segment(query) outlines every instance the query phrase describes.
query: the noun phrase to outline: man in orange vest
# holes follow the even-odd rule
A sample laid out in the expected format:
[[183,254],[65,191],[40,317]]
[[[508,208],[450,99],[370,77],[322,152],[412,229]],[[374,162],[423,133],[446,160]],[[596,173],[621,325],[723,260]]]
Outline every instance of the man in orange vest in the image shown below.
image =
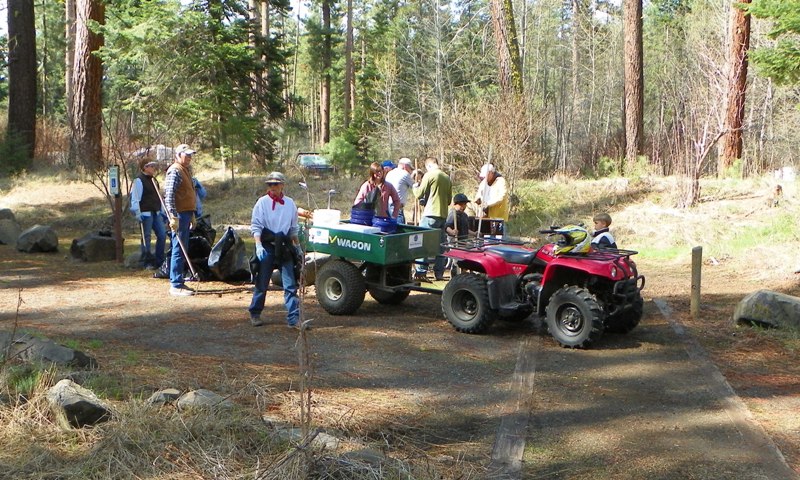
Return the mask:
[[175,162],[167,169],[165,184],[165,202],[171,233],[170,294],[174,296],[189,296],[194,295],[194,291],[185,285],[184,276],[184,257],[186,253],[181,250],[188,246],[190,230],[195,220],[196,200],[196,193],[193,185],[190,167],[192,158],[195,151],[186,144],[182,144],[175,148]]

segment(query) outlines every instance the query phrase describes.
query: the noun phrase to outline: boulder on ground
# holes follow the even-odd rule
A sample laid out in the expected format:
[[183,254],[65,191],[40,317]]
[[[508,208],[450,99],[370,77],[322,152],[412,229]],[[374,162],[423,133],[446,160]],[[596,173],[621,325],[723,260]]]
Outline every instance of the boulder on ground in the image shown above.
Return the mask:
[[17,250],[28,253],[43,252],[58,252],[58,238],[54,230],[49,226],[36,225],[21,233],[17,240],[16,245]]
[[0,331],[0,348],[7,349],[9,358],[17,358],[26,363],[52,363],[79,368],[97,368],[98,365],[96,359],[82,352],[58,344],[48,339],[36,338],[26,334],[16,334],[12,341],[10,333]]
[[130,269],[142,269],[142,264],[141,259],[142,253],[140,249],[139,251],[132,253],[125,258],[124,263],[124,267]]
[[116,242],[109,232],[91,232],[78,239],[73,239],[70,251],[72,258],[86,262],[112,261],[116,259]]
[[71,427],[78,428],[94,425],[109,420],[111,416],[111,410],[101,402],[95,394],[68,379],[63,379],[48,390],[46,397],[51,407],[56,413],[59,420],[66,420]]
[[3,218],[0,221],[0,244],[11,245],[15,245],[22,229],[15,219]]
[[181,394],[179,390],[172,388],[167,388],[155,392],[147,399],[146,403],[150,405],[164,405],[173,403],[180,398]]
[[768,290],[760,290],[748,295],[740,301],[735,310],[733,318],[737,324],[746,325],[755,325],[770,328],[793,328],[800,329],[800,298]]
[[209,390],[203,389],[199,389],[185,393],[177,400],[177,407],[181,410],[193,408],[229,408],[233,406],[233,403],[228,400],[227,398]]
[[8,208],[0,208],[0,220],[8,219],[12,220],[16,222],[16,219],[14,214],[12,210]]

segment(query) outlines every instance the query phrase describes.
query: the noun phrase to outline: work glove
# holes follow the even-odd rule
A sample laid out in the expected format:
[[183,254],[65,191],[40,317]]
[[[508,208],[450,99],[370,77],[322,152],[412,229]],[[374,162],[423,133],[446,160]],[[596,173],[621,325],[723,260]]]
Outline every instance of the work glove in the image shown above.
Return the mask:
[[258,261],[262,261],[267,257],[267,253],[266,250],[260,242],[256,244],[256,257],[260,260]]
[[173,232],[177,232],[179,227],[179,220],[177,216],[170,218],[169,222],[169,226],[170,228]]
[[140,211],[134,211],[134,213],[135,217],[138,222],[142,222],[142,215]]

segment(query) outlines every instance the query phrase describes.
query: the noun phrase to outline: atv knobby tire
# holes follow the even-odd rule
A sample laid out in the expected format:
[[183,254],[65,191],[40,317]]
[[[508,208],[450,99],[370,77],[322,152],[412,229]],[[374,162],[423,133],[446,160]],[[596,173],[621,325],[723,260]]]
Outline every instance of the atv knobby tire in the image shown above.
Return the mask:
[[356,312],[364,301],[366,290],[365,279],[356,266],[344,260],[333,260],[324,264],[317,275],[315,286],[317,299],[321,306],[329,313],[333,315],[348,315]]
[[635,328],[639,323],[643,315],[643,311],[644,303],[640,293],[636,293],[636,297],[630,306],[626,309],[614,315],[609,315],[605,322],[605,332],[618,333],[624,334],[629,332]]
[[410,294],[410,290],[404,290],[394,291],[386,290],[375,287],[372,287],[368,289],[371,296],[379,303],[389,305],[397,305],[403,302]]
[[575,286],[567,286],[553,293],[546,309],[546,319],[549,332],[558,343],[564,347],[573,348],[585,348],[602,336],[603,330],[603,310],[595,298],[588,290]]
[[490,309],[486,280],[480,275],[473,273],[465,273],[453,277],[444,288],[442,295],[442,309],[445,316],[457,331],[467,333],[481,333],[488,329],[498,314]]

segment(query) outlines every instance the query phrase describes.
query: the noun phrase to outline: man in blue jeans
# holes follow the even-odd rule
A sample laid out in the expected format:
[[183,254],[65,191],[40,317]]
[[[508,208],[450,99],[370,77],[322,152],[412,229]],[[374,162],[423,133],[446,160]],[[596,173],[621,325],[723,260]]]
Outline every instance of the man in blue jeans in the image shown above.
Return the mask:
[[298,294],[298,282],[295,273],[295,266],[297,259],[302,257],[298,236],[298,210],[293,200],[282,193],[286,180],[281,172],[272,172],[266,177],[267,193],[258,199],[253,209],[251,219],[251,230],[255,243],[256,254],[259,264],[253,296],[249,307],[250,323],[254,326],[264,325],[261,317],[265,304],[267,288],[273,271],[276,267],[280,269],[284,293],[284,304],[287,311],[286,319],[288,327],[295,328],[299,327],[300,305]]
[[165,202],[171,233],[170,294],[174,296],[193,296],[195,292],[184,284],[184,249],[188,248],[189,232],[195,221],[196,199],[196,193],[193,185],[190,167],[192,158],[195,151],[185,144],[181,144],[175,150],[175,161],[167,171],[165,183]]
[[[425,206],[419,226],[440,230],[440,244],[446,242],[445,221],[448,215],[449,206],[452,195],[452,183],[448,175],[441,170],[437,159],[430,157],[425,159],[425,167],[427,171],[420,181],[413,184],[413,194],[418,198],[425,199]],[[439,254],[434,261],[434,274],[436,280],[443,280],[446,263],[446,258]],[[428,259],[418,259],[415,274],[415,280],[427,281]]]
[[[160,267],[164,260],[166,235],[164,222],[162,218],[161,205],[158,190],[158,183],[155,179],[158,169],[158,162],[143,160],[141,167],[141,172],[133,182],[131,190],[131,203],[130,210],[140,224],[142,240],[140,262],[144,268],[153,269]],[[155,234],[156,239],[155,254],[151,251],[151,232]]]

